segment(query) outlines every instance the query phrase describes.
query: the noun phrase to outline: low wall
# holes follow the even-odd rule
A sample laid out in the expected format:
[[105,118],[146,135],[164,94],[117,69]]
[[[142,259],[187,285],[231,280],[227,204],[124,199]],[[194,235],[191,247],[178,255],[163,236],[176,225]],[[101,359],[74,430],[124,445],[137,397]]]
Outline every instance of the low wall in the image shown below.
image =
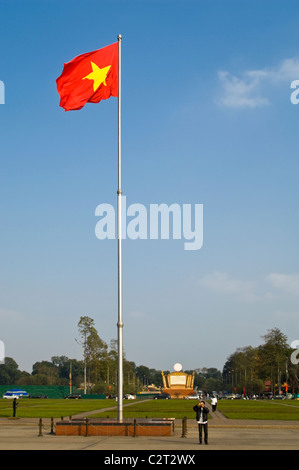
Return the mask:
[[126,419],[121,422],[111,419],[95,419],[75,420],[69,421],[56,422],[56,435],[65,436],[129,436],[133,437],[142,436],[171,436],[174,431],[174,419],[164,419],[159,420],[145,419]]

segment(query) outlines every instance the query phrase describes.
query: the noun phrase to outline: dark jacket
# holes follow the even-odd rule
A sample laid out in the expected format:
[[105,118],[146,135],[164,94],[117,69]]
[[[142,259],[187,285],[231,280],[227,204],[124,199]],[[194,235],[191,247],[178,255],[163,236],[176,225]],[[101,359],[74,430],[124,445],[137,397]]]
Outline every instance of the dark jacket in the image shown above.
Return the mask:
[[208,417],[209,410],[205,405],[203,408],[199,405],[195,405],[193,408],[193,409],[196,413],[196,418],[198,422],[200,418],[200,413],[202,409],[203,412],[203,421],[207,421]]

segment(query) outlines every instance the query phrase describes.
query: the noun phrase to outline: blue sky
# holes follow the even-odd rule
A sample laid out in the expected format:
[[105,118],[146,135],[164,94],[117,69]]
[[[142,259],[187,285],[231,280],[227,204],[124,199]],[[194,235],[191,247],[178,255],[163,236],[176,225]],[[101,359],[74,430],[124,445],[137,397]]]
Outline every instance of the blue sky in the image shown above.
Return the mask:
[[298,252],[298,147],[299,106],[291,104],[291,82],[299,78],[299,6],[296,1],[238,0],[185,0],[67,1],[46,0],[32,1],[0,0],[0,80],[5,84],[5,104],[0,104],[0,338],[5,344],[5,354],[15,359],[21,369],[30,371],[34,362],[60,355],[82,359],[82,351],[76,342],[78,321],[83,314],[92,317],[100,335],[108,344],[117,334],[117,246],[115,240],[97,240],[95,209],[101,202],[116,205],[117,175],[117,98],[96,104],[88,104],[80,111],[65,113],[60,106],[55,80],[62,72],[63,64],[80,54],[100,48],[117,41],[117,35],[122,33],[122,188],[129,204],[204,204],[204,244],[199,251],[185,251],[183,240],[124,240],[123,245],[124,307],[124,347],[127,359],[156,369],[169,370],[179,361],[185,370],[200,367],[222,367],[227,357],[239,347],[260,345],[268,329],[278,327],[292,341],[299,337],[297,325],[299,285]]

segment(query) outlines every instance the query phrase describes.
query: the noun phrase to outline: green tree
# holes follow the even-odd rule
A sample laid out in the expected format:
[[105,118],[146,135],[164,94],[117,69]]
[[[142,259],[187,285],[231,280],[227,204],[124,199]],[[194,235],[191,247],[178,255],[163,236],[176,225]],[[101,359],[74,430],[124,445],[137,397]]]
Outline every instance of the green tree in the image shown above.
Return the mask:
[[[267,334],[262,337],[264,340],[264,344],[259,347],[260,365],[260,374],[265,380],[268,376],[271,381],[273,393],[281,391],[281,385],[282,373],[285,372],[285,366],[289,353],[289,347],[287,344],[287,337],[278,328],[274,328],[270,330],[269,329]],[[275,386],[278,388],[275,390]]]
[[42,361],[40,362],[36,362],[33,366],[32,371],[32,375],[34,378],[34,383],[37,385],[57,385],[58,375],[58,369],[52,362],[46,361]]
[[72,385],[79,387],[82,381],[83,373],[84,368],[83,361],[79,361],[75,359],[70,359],[65,356],[53,356],[51,359],[52,363],[57,367],[58,371],[58,376],[61,383],[67,385],[70,380],[70,371],[71,375]]
[[[94,320],[88,316],[84,316],[79,318],[78,327],[80,338],[78,342],[82,345],[83,349],[84,373],[84,392],[86,395],[87,385],[87,365],[89,369],[89,381],[93,383],[98,382],[100,375],[101,368],[100,359],[105,360],[107,353],[108,348],[106,343],[100,338],[97,331],[94,326]],[[102,366],[103,369],[103,363]]]
[[4,364],[1,364],[0,369],[0,384],[3,385],[16,384],[21,375],[21,373],[18,368],[18,364],[12,358],[8,357],[6,357],[4,361]]
[[[266,335],[262,336],[264,343],[256,348],[249,346],[243,348],[239,348],[228,357],[223,369],[223,379],[225,388],[240,393],[245,389],[247,393],[261,393],[264,389],[266,380],[270,380],[273,393],[281,390],[281,382],[286,379],[286,373],[288,360],[290,353],[286,335],[281,332],[278,328],[269,329]],[[274,389],[276,384],[277,390]]]

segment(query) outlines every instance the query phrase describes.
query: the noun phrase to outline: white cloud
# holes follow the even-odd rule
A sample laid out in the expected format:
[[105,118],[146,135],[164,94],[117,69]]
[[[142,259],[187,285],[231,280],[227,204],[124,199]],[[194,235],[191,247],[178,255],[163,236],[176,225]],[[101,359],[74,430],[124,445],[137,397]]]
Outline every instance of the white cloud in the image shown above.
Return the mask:
[[276,85],[284,82],[290,86],[290,82],[299,78],[299,58],[290,58],[284,60],[275,67],[256,70],[249,70],[241,73],[239,77],[231,74],[227,71],[218,71],[218,76],[221,86],[221,95],[218,99],[218,103],[223,106],[233,108],[241,108],[248,107],[253,108],[265,106],[270,104],[269,98],[263,96],[270,85]]
[[267,281],[275,288],[285,292],[289,294],[299,295],[299,274],[288,274],[270,273],[267,277]]
[[[282,299],[281,293],[298,296],[299,294],[299,274],[296,273],[292,274],[270,273],[264,279],[253,281],[246,281],[233,278],[226,273],[217,271],[205,275],[199,279],[200,285],[219,294],[225,294],[243,301],[270,301]],[[270,292],[269,285],[272,287]]]
[[267,105],[269,102],[267,99],[262,97],[257,94],[261,78],[257,73],[255,77],[252,72],[246,72],[241,79],[236,77],[225,71],[219,71],[218,75],[223,89],[223,93],[219,100],[220,104],[226,107],[238,108],[245,107],[249,107],[253,108]]
[[297,79],[299,79],[299,58],[288,58],[290,59],[286,59],[279,64],[279,66],[267,72],[269,77],[272,81],[291,81]]
[[231,278],[227,273],[221,272],[213,272],[202,277],[199,281],[201,285],[206,287],[218,293],[223,294],[227,294],[235,296],[243,300],[249,301],[254,300],[258,297],[256,295],[254,292],[254,286],[252,282],[235,279]]

